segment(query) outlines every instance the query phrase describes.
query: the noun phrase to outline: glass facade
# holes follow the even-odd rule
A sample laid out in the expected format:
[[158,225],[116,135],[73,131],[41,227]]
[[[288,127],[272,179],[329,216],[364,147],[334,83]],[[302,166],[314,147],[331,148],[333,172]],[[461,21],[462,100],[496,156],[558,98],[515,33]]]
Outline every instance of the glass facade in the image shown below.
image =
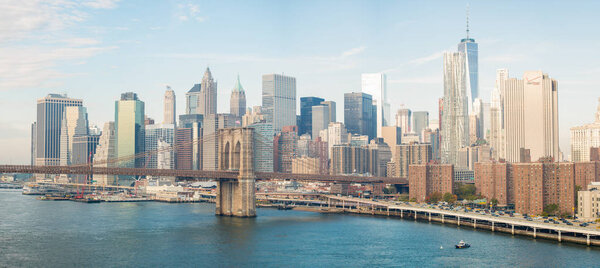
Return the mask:
[[353,93],[344,93],[344,124],[348,132],[354,134],[367,135],[370,140],[376,137],[376,115],[377,107],[373,105],[372,95],[359,92]]
[[376,117],[376,133],[377,137],[381,137],[382,131],[381,127],[390,125],[390,105],[387,100],[387,88],[386,75],[382,73],[372,73],[368,74],[362,74],[362,92],[372,95],[373,105],[377,107]]
[[276,74],[268,74],[262,76],[262,111],[265,115],[266,122],[271,123],[275,132],[280,132],[283,126],[289,126],[296,125],[296,79],[293,77]]
[[154,169],[158,168],[159,149],[160,149],[160,153],[164,153],[168,154],[168,157],[164,158],[169,160],[169,164],[163,165],[164,168],[169,169],[174,169],[175,165],[174,163],[175,159],[174,152],[173,150],[166,150],[166,148],[159,148],[159,144],[161,142],[167,146],[173,147],[174,143],[175,125],[171,124],[158,124],[154,125],[147,125],[145,128],[145,151],[147,152],[146,156],[145,167]]
[[135,93],[123,93],[120,100],[115,102],[115,127],[116,137],[117,158],[122,158],[131,157],[131,159],[118,162],[119,167],[144,167],[144,157],[133,158],[134,155],[142,153],[145,151],[145,124],[144,117],[145,113],[144,108],[144,102],[140,101]]
[[466,84],[466,88],[467,98],[469,105],[469,114],[471,114],[472,105],[474,100],[479,97],[478,80],[478,45],[473,38],[464,38],[458,45],[458,52],[464,53],[466,57],[465,66],[467,75]]
[[458,150],[468,145],[469,137],[468,114],[468,107],[466,88],[466,77],[465,54],[461,52],[456,53],[444,53],[444,91],[441,136],[441,159],[443,164],[452,164],[456,165],[458,160]]
[[[299,131],[299,135],[305,134],[309,134],[313,137],[312,126],[312,107],[320,104],[325,100],[317,97],[300,97],[300,120],[298,123]],[[315,134],[318,136],[318,133]]]

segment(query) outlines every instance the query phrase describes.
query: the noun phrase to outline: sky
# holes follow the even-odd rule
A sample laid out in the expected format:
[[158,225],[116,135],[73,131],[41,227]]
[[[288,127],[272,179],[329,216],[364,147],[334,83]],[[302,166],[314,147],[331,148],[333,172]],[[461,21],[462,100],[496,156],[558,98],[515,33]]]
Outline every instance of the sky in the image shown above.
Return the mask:
[[437,119],[437,101],[443,94],[442,52],[456,51],[457,45],[466,34],[466,6],[470,6],[470,36],[479,43],[479,77],[480,96],[488,102],[494,85],[496,68],[508,68],[511,77],[521,78],[525,70],[541,70],[558,80],[560,148],[567,156],[570,152],[570,127],[592,122],[600,94],[600,24],[596,18],[600,8],[600,2],[588,1],[277,1],[224,1],[62,0],[0,0],[0,164],[28,164],[30,157],[30,128],[36,117],[36,101],[50,93],[67,93],[69,97],[80,98],[88,109],[90,124],[102,127],[105,122],[114,120],[114,103],[123,92],[134,91],[146,105],[146,114],[162,122],[162,102],[166,84],[176,91],[178,115],[185,110],[185,92],[200,81],[207,66],[218,83],[218,112],[229,112],[229,96],[238,75],[246,92],[248,106],[261,105],[261,75],[271,73],[283,73],[297,78],[297,97],[318,96],[337,102],[337,119],[343,121],[343,93],[361,91],[360,73],[385,72],[388,79],[388,91],[392,112],[403,106],[414,111],[430,111],[430,119]]

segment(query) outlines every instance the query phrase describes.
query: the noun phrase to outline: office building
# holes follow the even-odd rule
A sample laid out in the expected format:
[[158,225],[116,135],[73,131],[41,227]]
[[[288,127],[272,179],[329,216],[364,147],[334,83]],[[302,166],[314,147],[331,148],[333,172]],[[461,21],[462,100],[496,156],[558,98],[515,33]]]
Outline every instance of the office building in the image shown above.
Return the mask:
[[396,121],[396,126],[401,128],[403,134],[406,133],[411,133],[412,131],[412,111],[409,109],[404,108],[398,110],[395,117]]
[[376,115],[377,107],[373,105],[372,95],[360,92],[344,93],[344,123],[346,126],[348,132],[354,134],[367,135],[371,139],[375,138],[377,134],[376,120],[377,116]]
[[260,106],[255,106],[252,108],[247,108],[246,113],[242,118],[242,125],[243,127],[247,127],[249,125],[260,122],[265,122],[265,116],[262,112],[262,107]]
[[376,108],[376,116],[373,117],[376,118],[376,133],[377,137],[381,137],[381,133],[382,127],[387,126],[391,124],[390,117],[390,104],[388,103],[386,74],[381,73],[366,73],[361,76],[362,84],[362,92],[372,95],[373,104]]
[[[79,136],[75,136],[72,141],[71,162],[72,165],[84,165],[89,164],[93,162],[93,158],[96,152],[99,141],[100,135],[83,135]],[[93,183],[95,178],[84,175],[72,175],[71,182],[80,183]]]
[[298,141],[298,126],[284,126],[281,132],[275,135],[273,145],[277,147],[273,150],[274,156],[274,172],[292,173],[292,160],[296,157],[297,153]]
[[444,53],[444,91],[441,134],[441,157],[442,163],[449,164],[457,164],[458,150],[463,147],[469,145],[468,114],[468,107],[465,84],[467,79],[465,65],[465,57],[464,53]]
[[489,143],[492,149],[492,157],[496,160],[505,159],[504,118],[504,103],[503,98],[504,94],[501,92],[502,88],[501,84],[507,79],[509,74],[507,69],[498,69],[496,72],[496,76],[495,85],[491,95],[490,112],[490,126]]
[[234,127],[235,125],[235,117],[230,114],[212,114],[204,116],[204,121],[202,137],[202,166],[203,170],[218,170],[218,150],[219,146],[218,141],[218,130],[220,129]]
[[466,89],[465,92],[468,105],[468,113],[469,115],[473,114],[472,107],[473,109],[473,103],[476,98],[479,98],[478,77],[478,43],[476,43],[474,39],[470,38],[469,33],[468,16],[467,21],[466,38],[462,39],[458,46],[458,52],[463,54],[465,57],[464,64],[465,66],[466,78],[464,81]]
[[334,145],[343,144],[347,143],[348,141],[348,134],[345,127],[343,123],[337,122],[334,122],[330,123],[327,129],[327,140],[329,147],[329,156],[331,159],[331,155],[332,151],[331,150]]
[[[162,163],[165,169],[175,169],[175,154],[174,150],[175,140],[175,124],[156,124],[154,125],[147,125],[145,128],[145,146],[146,154],[145,167],[148,168],[154,169],[158,168],[159,161],[158,157],[163,153],[161,157],[165,160],[169,159],[169,163]],[[167,146],[169,148],[159,148],[159,144],[163,144],[163,147]],[[168,153],[168,156],[164,155]]]
[[195,84],[186,94],[186,114],[200,114],[205,116],[209,114],[217,114],[217,84],[214,80],[211,73],[209,68],[207,68],[200,84]]
[[264,122],[260,122],[249,125],[248,127],[254,129],[254,171],[259,172],[273,172],[274,162],[274,147],[273,149],[274,141],[274,137],[275,133],[272,124]]
[[296,78],[277,74],[268,74],[262,76],[262,112],[265,116],[266,122],[272,124],[275,132],[280,132],[283,126],[297,125],[296,114]]
[[174,90],[172,90],[170,86],[167,86],[166,89],[165,93],[164,98],[163,124],[170,124],[175,125],[176,123],[176,98]]
[[60,132],[61,137],[60,146],[60,165],[65,166],[71,165],[73,156],[73,142],[75,137],[88,135],[89,125],[88,120],[87,109],[81,106],[69,106],[64,108]]
[[61,133],[61,129],[65,107],[72,106],[82,106],[82,100],[69,98],[65,95],[57,94],[49,94],[45,97],[37,100],[37,111],[35,153],[35,165],[41,165],[52,166],[60,164]]
[[337,122],[336,117],[336,102],[332,101],[324,101],[319,105],[323,105],[327,107],[328,109],[329,119],[328,117],[329,122]]
[[419,135],[422,142],[422,131],[427,128],[428,128],[429,124],[429,112],[425,111],[416,111],[412,113],[412,124],[411,128],[413,132]]
[[574,162],[583,162],[591,160],[590,153],[592,148],[600,147],[600,97],[595,117],[595,121],[593,123],[580,126],[573,127],[570,129],[571,133],[571,160]]
[[238,74],[236,83],[233,89],[232,90],[230,100],[230,113],[239,118],[241,118],[246,112],[246,97],[245,92],[241,84],[240,79]]
[[30,165],[34,166],[36,162],[37,148],[36,141],[37,143],[37,136],[36,138],[37,132],[37,126],[36,122],[33,122],[31,126],[31,131],[30,135],[31,139],[30,144]]
[[[113,162],[117,155],[116,138],[115,126],[114,122],[111,121],[104,124],[103,130],[98,142],[96,149],[96,153],[94,154],[93,161],[95,167],[113,167],[116,163]],[[96,184],[105,185],[116,185],[117,183],[116,176],[112,175],[105,175],[95,174],[94,179]]]
[[453,177],[454,173],[453,166],[448,164],[421,164],[417,165],[409,165],[409,174],[408,178],[409,182],[409,198],[418,202],[424,202],[429,198],[431,194],[436,193],[444,194],[447,193],[453,193],[454,183]]
[[501,82],[501,91],[504,103],[504,119],[506,158],[508,162],[518,162],[521,148],[529,149],[532,161],[536,161],[541,158],[549,157],[557,161],[559,152],[558,145],[558,82],[540,71],[528,71],[523,74],[523,79],[509,78]]
[[387,143],[391,150],[393,160],[395,156],[396,146],[396,145],[400,145],[402,140],[402,135],[400,127],[394,126],[387,126],[382,128],[382,137],[384,142]]
[[[313,133],[317,134],[322,130],[327,128],[330,122],[329,107],[324,105],[314,105],[316,106],[312,106],[312,113],[311,111],[312,122],[311,124],[312,128],[311,133]],[[318,138],[318,135],[314,135],[313,138],[314,139]]]
[[[122,93],[120,100],[115,101],[115,128],[116,138],[117,158],[131,157],[145,152],[145,125],[144,118],[145,112],[144,107],[144,102],[138,99],[137,94],[132,92]],[[130,168],[139,167],[143,167],[145,161],[144,157],[137,157],[118,162],[118,166]],[[121,176],[120,179],[132,179],[132,176]]]
[[[300,119],[298,124],[299,130],[299,135],[307,134],[307,133],[313,136],[312,127],[312,123],[313,119],[312,114],[312,107],[320,104],[325,100],[317,97],[300,97]],[[314,136],[318,136],[317,132]]]
[[384,142],[383,138],[376,138],[371,140],[367,146],[371,151],[375,151],[377,155],[377,163],[378,167],[372,171],[372,176],[386,177],[388,172],[387,171],[387,164],[392,160],[392,154],[390,146]]

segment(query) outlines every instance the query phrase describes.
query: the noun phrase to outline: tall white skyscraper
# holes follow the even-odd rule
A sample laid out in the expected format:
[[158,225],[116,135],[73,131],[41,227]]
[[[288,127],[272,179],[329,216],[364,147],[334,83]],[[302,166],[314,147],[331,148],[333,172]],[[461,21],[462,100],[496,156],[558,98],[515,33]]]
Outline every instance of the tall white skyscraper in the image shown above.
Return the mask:
[[505,159],[504,124],[503,118],[504,110],[503,95],[501,85],[501,83],[509,77],[508,69],[498,69],[496,72],[496,82],[491,96],[490,111],[490,127],[489,142],[492,149],[492,157],[496,160]]
[[501,90],[504,100],[504,121],[506,152],[506,160],[510,162],[519,162],[521,158],[520,148],[529,149],[531,160],[536,161],[543,157],[550,157],[557,161],[559,156],[558,139],[558,82],[540,71],[526,71],[521,79],[511,78],[501,81]]
[[590,148],[595,147],[600,147],[600,98],[597,100],[599,101],[594,122],[586,125],[573,127],[571,129],[571,158],[573,162],[579,162],[590,161]]
[[168,86],[167,87],[164,97],[164,117],[163,124],[171,124],[175,125],[176,123],[176,99],[175,92],[170,88],[172,87]]
[[296,78],[277,74],[267,74],[262,76],[262,111],[265,116],[266,122],[272,124],[273,128],[276,133],[280,132],[283,126],[291,126],[297,124],[296,115]]
[[412,112],[410,109],[402,108],[397,111],[395,119],[396,123],[396,126],[401,128],[401,132],[404,134],[405,133],[411,133],[412,131]]
[[[116,140],[115,125],[113,121],[105,123],[93,160],[96,167],[111,167],[115,165],[110,162],[116,158]],[[94,180],[97,184],[104,185],[112,185],[116,184],[116,175],[104,175],[98,174],[94,176]]]
[[70,165],[73,157],[73,141],[75,136],[84,136],[88,134],[88,121],[87,108],[80,106],[68,106],[64,108],[61,127],[60,158],[60,164],[64,166]]
[[382,133],[382,127],[390,125],[390,105],[387,100],[387,88],[386,75],[382,73],[366,73],[361,75],[362,92],[372,95],[373,104],[377,109],[377,118],[376,122],[377,132],[377,137],[381,137]]
[[466,76],[465,54],[461,52],[456,53],[444,53],[444,90],[441,137],[441,159],[443,163],[453,164],[457,165],[459,149],[467,146],[469,141],[468,108],[468,102],[466,90],[466,84],[467,74]]

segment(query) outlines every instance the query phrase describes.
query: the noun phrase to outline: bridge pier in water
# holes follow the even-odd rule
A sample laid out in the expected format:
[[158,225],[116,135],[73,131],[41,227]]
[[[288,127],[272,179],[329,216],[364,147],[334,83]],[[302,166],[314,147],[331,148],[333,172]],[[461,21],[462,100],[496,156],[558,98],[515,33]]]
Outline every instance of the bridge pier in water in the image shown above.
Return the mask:
[[247,217],[256,217],[255,190],[255,180],[253,155],[254,141],[254,133],[252,128],[231,128],[219,130],[219,162],[219,170],[234,170],[239,171],[239,177],[235,180],[218,180],[217,185],[216,210],[214,214],[222,216]]

